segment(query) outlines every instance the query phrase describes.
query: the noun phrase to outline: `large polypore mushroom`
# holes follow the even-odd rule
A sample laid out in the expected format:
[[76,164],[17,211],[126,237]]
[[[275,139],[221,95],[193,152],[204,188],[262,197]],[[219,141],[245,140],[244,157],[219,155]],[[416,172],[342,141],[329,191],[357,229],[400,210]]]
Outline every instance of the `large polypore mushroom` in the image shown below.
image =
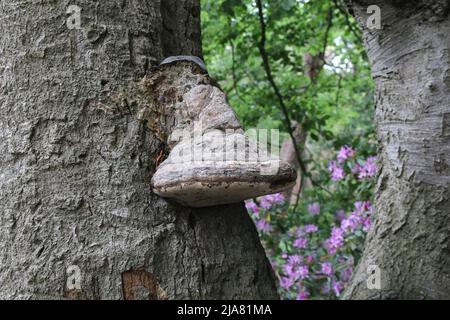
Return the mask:
[[279,192],[289,188],[295,183],[296,171],[288,164],[269,152],[265,143],[260,143],[253,137],[245,135],[234,112],[227,103],[225,95],[208,75],[203,62],[197,57],[180,56],[167,58],[160,66],[144,79],[144,87],[152,93],[148,95],[154,98],[146,108],[148,116],[142,115],[148,122],[149,128],[166,143],[170,150],[168,157],[160,164],[151,181],[154,192],[160,196],[190,207],[203,207],[237,202],[263,195]]

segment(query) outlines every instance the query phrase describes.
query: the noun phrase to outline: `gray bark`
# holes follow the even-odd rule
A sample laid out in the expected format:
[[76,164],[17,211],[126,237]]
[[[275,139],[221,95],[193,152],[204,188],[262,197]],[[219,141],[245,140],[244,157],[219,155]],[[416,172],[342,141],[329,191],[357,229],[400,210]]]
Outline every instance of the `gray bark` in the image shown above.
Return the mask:
[[[150,181],[160,155],[167,151],[167,147],[138,115],[142,108],[137,85],[147,72],[165,57],[173,55],[201,55],[198,0],[133,1],[29,1],[9,0],[0,2],[0,292],[0,298],[23,299],[51,298],[100,299],[246,298],[250,299],[277,298],[273,273],[259,241],[254,225],[241,204],[201,209],[190,209],[167,202],[151,192]],[[81,29],[68,30],[66,23],[66,10],[70,3],[81,7]],[[72,265],[79,266],[81,273],[81,289],[67,287],[67,268]]]
[[[373,77],[376,82],[376,118],[382,168],[378,178],[376,197],[376,212],[374,225],[369,233],[364,253],[346,297],[353,299],[450,299],[450,190],[450,22],[448,1],[404,1],[372,0],[368,1],[349,1],[349,8],[355,15],[363,30],[367,52],[372,64]],[[374,4],[381,8],[381,29],[368,29],[367,24],[367,7]],[[381,289],[368,290],[366,270],[370,264],[380,267]]]

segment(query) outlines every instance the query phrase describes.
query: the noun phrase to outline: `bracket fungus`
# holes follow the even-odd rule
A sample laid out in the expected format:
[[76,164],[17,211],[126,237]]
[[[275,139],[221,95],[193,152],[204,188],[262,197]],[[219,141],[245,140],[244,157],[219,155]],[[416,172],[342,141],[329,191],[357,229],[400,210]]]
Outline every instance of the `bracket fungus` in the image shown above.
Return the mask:
[[168,157],[161,163],[152,177],[151,184],[154,193],[188,207],[204,207],[238,202],[259,196],[279,192],[292,187],[296,179],[296,171],[286,162],[280,160],[278,156],[268,152],[267,143],[263,143],[250,135],[245,134],[232,108],[228,105],[225,93],[220,90],[209,76],[201,59],[197,57],[185,56],[175,56],[164,60],[152,73],[144,78],[143,86],[152,99],[146,109],[150,111],[146,117],[148,127],[171,149]]

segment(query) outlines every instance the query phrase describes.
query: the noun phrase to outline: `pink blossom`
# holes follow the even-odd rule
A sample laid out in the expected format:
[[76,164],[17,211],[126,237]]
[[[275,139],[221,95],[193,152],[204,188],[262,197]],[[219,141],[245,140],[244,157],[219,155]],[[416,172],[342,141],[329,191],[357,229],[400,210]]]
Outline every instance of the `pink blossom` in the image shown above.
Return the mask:
[[307,265],[303,265],[298,268],[298,274],[301,279],[303,279],[307,277],[308,277],[309,273],[309,270]]
[[377,157],[369,157],[364,164],[359,170],[359,173],[358,178],[361,179],[367,178],[375,176],[378,170],[377,163],[376,165]]
[[357,228],[358,226],[362,224],[362,216],[357,212],[352,212],[349,217],[341,221],[341,229],[347,232],[354,232]]
[[340,272],[340,280],[344,282],[349,282],[351,279],[353,273],[353,269],[351,266],[346,268]]
[[355,150],[350,147],[346,145],[340,149],[340,150],[337,156],[337,159],[339,163],[343,163],[346,160],[352,158],[354,158],[356,154]]
[[297,265],[302,263],[303,259],[303,257],[298,255],[292,255],[288,257],[288,263],[293,265]]
[[293,280],[303,279],[308,276],[309,272],[308,267],[301,264],[303,262],[303,258],[302,257],[297,255],[293,255],[288,258],[288,262],[283,266],[284,273],[290,278],[295,279]]
[[312,224],[309,224],[304,226],[304,231],[307,233],[314,233],[318,231],[318,227],[316,225]]
[[334,182],[335,181],[341,180],[345,178],[345,171],[338,165],[337,165],[336,161],[331,161],[328,167],[328,169],[331,174],[331,178]]
[[281,203],[285,202],[286,198],[285,197],[282,193],[278,193],[270,195],[269,195],[272,203]]
[[289,290],[293,285],[294,284],[294,280],[292,278],[288,277],[281,277],[280,280],[280,287],[286,290]]
[[269,222],[266,221],[266,219],[260,219],[256,224],[257,229],[262,232],[265,233],[269,233],[273,229]]
[[362,223],[363,227],[363,231],[366,232],[368,232],[371,226],[371,221],[370,217],[365,217],[367,218],[364,218]]
[[297,300],[308,300],[309,296],[310,296],[309,292],[305,291],[307,290],[302,289],[301,292],[300,290],[297,296]]
[[286,200],[284,195],[280,193],[275,193],[277,194],[272,194],[264,196],[260,198],[260,203],[261,207],[265,209],[269,209],[274,205],[283,203]]
[[344,286],[342,282],[338,281],[333,281],[332,284],[332,288],[336,296],[339,297],[341,293],[344,288]]
[[297,239],[296,239],[293,244],[294,247],[299,248],[306,248],[307,246],[307,242],[309,241],[305,238],[301,237]]
[[331,276],[333,273],[333,268],[331,263],[327,262],[321,264],[321,271],[324,275]]
[[271,208],[273,204],[266,197],[264,197],[260,199],[259,203],[261,208],[265,209],[267,210]]
[[342,229],[335,226],[332,228],[332,232],[330,237],[326,242],[326,246],[329,253],[330,254],[335,254],[337,250],[343,246],[344,244],[344,233]]
[[245,205],[248,211],[249,209],[252,213],[257,214],[259,212],[259,208],[253,200],[248,200],[250,201],[246,201]]
[[365,211],[371,211],[372,209],[371,203],[368,201],[360,202],[362,201],[358,201],[354,203],[354,205],[356,209],[356,211],[361,212],[361,213]]
[[318,215],[320,212],[321,208],[319,203],[313,203],[308,205],[308,210],[309,214],[315,216],[313,215]]

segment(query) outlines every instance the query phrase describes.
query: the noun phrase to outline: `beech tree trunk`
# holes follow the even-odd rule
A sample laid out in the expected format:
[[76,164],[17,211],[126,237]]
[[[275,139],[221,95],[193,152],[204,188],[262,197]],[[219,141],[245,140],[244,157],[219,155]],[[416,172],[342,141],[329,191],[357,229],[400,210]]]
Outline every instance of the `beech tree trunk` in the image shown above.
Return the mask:
[[[381,170],[377,182],[375,222],[368,236],[365,250],[352,284],[346,294],[347,299],[450,299],[450,293],[450,113],[450,33],[449,0],[427,1],[359,0],[348,2],[349,10],[355,15],[363,30],[366,48],[372,64],[373,77],[376,82],[376,117],[381,159]],[[370,5],[377,5],[381,10],[381,29],[369,29],[367,22],[373,11],[368,14],[367,10]],[[368,276],[367,269],[370,265],[378,266],[381,279],[381,288],[369,289],[367,285]]]
[[[195,210],[169,203],[151,192],[150,181],[160,157],[167,147],[158,140],[138,114],[142,107],[135,98],[137,83],[163,58],[174,55],[201,55],[200,30],[200,8],[197,0],[24,1],[9,0],[0,2],[0,287],[0,299],[74,298],[79,299],[239,299],[277,299],[277,293],[273,273],[257,235],[254,225],[242,204],[214,207]],[[77,5],[81,10],[81,28],[70,29],[66,20],[69,5]],[[67,284],[77,267],[80,272],[80,287]]]

